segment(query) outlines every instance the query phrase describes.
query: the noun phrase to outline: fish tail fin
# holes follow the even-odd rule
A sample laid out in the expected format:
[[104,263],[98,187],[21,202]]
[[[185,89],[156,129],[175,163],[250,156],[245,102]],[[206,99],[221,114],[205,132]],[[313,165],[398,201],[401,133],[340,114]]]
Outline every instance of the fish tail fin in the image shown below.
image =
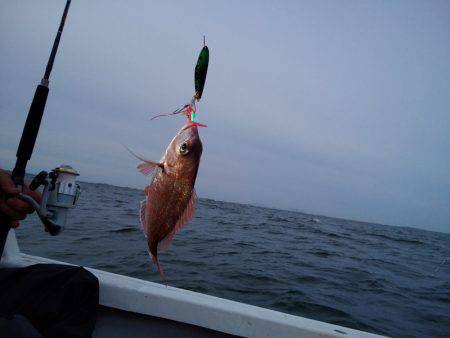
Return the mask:
[[152,259],[153,261],[156,265],[160,275],[161,280],[167,287],[167,283],[166,281],[164,272],[161,265],[160,264],[157,255],[158,254],[154,255],[152,253]]

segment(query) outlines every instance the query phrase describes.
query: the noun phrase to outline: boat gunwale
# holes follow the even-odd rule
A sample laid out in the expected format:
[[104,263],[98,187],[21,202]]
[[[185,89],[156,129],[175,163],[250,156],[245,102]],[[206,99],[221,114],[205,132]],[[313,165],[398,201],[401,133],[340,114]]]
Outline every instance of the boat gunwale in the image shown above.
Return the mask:
[[[100,305],[121,310],[172,320],[206,328],[217,331],[245,337],[297,337],[301,336],[310,337],[382,337],[382,336],[345,327],[289,314],[192,291],[164,285],[127,276],[96,269],[85,267],[99,279],[100,287]],[[15,237],[14,231],[10,231],[0,266],[11,267],[19,267],[42,263],[75,265],[51,259],[21,253]]]

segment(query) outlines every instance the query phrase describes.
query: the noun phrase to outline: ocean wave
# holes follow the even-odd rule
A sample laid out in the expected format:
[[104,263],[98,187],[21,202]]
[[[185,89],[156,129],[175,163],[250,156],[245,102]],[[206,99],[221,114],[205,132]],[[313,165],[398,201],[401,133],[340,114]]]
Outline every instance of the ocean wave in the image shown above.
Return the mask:
[[[280,210],[200,199],[197,205],[196,217],[175,238],[167,252],[161,252],[160,258],[169,285],[188,289],[350,327],[393,336],[420,336],[427,337],[450,336],[450,327],[445,320],[450,310],[450,263],[441,263],[445,257],[450,257],[450,235],[407,228],[393,227]],[[138,206],[143,197],[143,191],[106,185],[83,183],[83,193],[76,210],[70,213],[67,227],[58,237],[50,237],[44,232],[35,214],[28,219],[15,231],[22,251],[27,253],[89,266],[160,283],[159,274],[148,253],[146,241],[139,228]],[[313,222],[314,217],[322,223]]]

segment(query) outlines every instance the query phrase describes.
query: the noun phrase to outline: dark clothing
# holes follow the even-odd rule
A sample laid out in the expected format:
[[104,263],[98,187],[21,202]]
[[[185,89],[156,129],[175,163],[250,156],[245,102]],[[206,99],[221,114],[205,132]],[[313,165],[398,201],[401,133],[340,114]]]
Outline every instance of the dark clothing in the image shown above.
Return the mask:
[[91,336],[95,326],[99,292],[99,286],[98,279],[91,273],[81,267],[55,264],[38,264],[23,268],[0,268],[0,317],[12,318],[16,315],[21,315],[27,318],[42,336],[52,338],[87,338]]
[[16,314],[13,318],[8,319],[0,318],[0,338],[44,338],[29,321],[24,316]]

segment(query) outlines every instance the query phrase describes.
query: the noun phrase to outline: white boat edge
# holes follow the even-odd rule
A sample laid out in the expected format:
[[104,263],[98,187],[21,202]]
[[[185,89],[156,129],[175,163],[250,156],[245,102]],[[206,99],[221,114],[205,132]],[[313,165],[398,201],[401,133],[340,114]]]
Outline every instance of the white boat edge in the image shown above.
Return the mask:
[[[277,337],[362,337],[383,337],[378,335],[280,312],[204,294],[173,287],[86,267],[90,271],[99,279],[100,287],[100,305],[111,308],[154,317],[167,319],[237,336],[265,338]],[[0,266],[7,267],[22,267],[40,263],[49,263],[70,264],[67,263],[21,253],[16,238],[15,233],[12,229],[8,235],[3,255],[0,262]],[[94,330],[94,337],[100,336]]]

